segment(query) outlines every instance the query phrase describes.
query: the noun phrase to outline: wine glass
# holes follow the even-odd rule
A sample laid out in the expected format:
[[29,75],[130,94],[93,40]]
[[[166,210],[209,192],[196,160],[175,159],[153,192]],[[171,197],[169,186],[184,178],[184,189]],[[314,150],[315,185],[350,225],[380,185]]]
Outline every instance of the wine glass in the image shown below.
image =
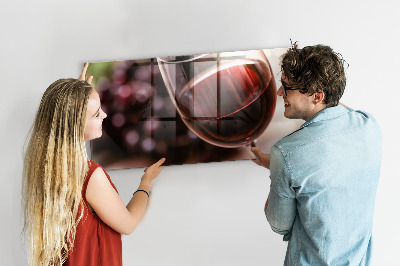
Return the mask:
[[209,143],[220,147],[233,148],[249,145],[254,146],[257,137],[263,133],[272,119],[276,104],[276,85],[273,72],[267,58],[262,50],[202,54],[189,56],[179,56],[157,57],[158,65],[170,97],[180,116],[189,129],[200,138]]

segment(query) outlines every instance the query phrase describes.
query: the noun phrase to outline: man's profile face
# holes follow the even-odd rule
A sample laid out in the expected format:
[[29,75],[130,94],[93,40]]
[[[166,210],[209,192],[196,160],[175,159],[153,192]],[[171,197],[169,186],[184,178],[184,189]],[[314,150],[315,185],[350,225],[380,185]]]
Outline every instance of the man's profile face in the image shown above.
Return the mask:
[[[284,101],[284,109],[285,107],[284,115],[286,118],[293,119],[300,119],[307,120],[313,115],[312,110],[314,106],[312,101],[312,97],[310,97],[308,93],[304,94],[297,90],[287,90],[285,96],[283,85],[278,89],[277,94],[278,96],[282,96]],[[296,84],[290,83],[283,73],[281,79],[287,86],[292,87],[296,87]]]

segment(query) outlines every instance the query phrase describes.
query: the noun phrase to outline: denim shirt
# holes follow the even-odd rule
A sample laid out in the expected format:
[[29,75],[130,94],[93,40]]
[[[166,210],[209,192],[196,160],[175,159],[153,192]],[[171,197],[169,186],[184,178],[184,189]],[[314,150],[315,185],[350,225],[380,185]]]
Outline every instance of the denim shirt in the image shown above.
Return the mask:
[[270,175],[271,181],[270,192],[268,198],[269,203],[266,213],[267,219],[273,231],[283,235],[283,241],[289,241],[285,259],[284,265],[371,265],[373,211],[376,191],[380,174],[381,152],[381,132],[377,122],[369,113],[347,109],[342,106],[337,106],[324,109],[303,124],[300,129],[285,137],[273,146],[271,150]]

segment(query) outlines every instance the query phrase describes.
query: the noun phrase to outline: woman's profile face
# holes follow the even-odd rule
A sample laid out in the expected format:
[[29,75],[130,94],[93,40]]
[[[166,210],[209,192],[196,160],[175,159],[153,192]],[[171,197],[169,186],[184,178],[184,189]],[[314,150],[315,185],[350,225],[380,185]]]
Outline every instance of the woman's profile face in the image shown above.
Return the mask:
[[92,90],[89,96],[89,97],[87,105],[86,122],[84,132],[84,140],[86,141],[98,138],[102,136],[102,125],[103,119],[107,117],[107,115],[101,108],[100,100],[99,95],[95,90]]

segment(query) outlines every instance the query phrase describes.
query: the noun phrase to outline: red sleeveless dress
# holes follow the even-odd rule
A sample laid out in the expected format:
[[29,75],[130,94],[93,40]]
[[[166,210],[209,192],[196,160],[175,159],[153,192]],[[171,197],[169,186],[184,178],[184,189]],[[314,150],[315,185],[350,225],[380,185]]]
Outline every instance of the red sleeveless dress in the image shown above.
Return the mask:
[[[88,183],[92,174],[97,167],[102,167],[95,162],[90,160],[88,161],[89,167],[88,173],[83,185],[82,194],[84,205],[83,216],[77,227],[74,245],[73,249],[70,253],[66,262],[62,265],[85,266],[117,266],[122,265],[122,248],[121,235],[106,224],[97,216],[95,212],[91,213],[86,197],[86,192]],[[108,174],[104,171],[111,184],[118,193]]]

